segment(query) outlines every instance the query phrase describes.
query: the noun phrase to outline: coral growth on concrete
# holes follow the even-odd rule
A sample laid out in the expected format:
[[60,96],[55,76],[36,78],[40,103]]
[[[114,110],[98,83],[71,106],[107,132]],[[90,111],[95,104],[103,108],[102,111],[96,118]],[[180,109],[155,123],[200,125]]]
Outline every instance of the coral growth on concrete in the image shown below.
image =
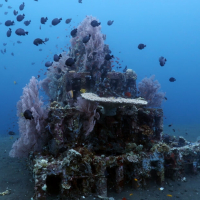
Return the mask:
[[[127,69],[122,73],[111,70],[111,61],[105,59],[105,55],[111,53],[108,45],[104,44],[105,36],[101,32],[101,26],[94,27],[90,24],[92,20],[98,20],[91,16],[87,16],[77,28],[77,35],[71,39],[71,46],[69,52],[62,52],[60,60],[48,68],[47,77],[40,83],[33,77],[23,91],[23,95],[18,103],[18,113],[21,136],[13,145],[10,156],[28,156],[29,166],[35,180],[35,191],[34,200],[45,200],[53,190],[60,199],[78,200],[82,196],[87,196],[92,193],[101,199],[107,199],[107,187],[114,186],[117,192],[122,192],[125,183],[131,184],[133,188],[146,187],[150,178],[156,180],[159,184],[163,184],[166,176],[176,179],[182,179],[186,164],[195,174],[200,162],[200,143],[191,144],[182,137],[177,138],[171,137],[163,133],[163,109],[150,107],[160,107],[165,94],[157,91],[161,88],[159,82],[154,80],[154,76],[144,79],[138,84],[141,97],[137,98],[138,94],[136,84],[137,74],[131,69]],[[43,107],[43,103],[39,97],[39,85],[43,88],[50,100],[48,111]],[[34,119],[26,120],[21,114],[27,109],[32,111]],[[65,62],[69,57],[76,61],[72,66],[66,66]],[[82,40],[88,33],[92,36],[86,45]]]

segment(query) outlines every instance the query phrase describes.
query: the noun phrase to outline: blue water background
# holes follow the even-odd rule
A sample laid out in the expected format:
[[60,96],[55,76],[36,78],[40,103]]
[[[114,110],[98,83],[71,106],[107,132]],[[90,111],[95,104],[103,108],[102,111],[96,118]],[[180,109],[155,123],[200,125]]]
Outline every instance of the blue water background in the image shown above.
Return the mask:
[[[22,94],[22,88],[27,84],[32,76],[41,75],[40,81],[45,77],[44,73],[46,70],[44,63],[48,60],[52,60],[54,54],[62,51],[69,42],[69,37],[70,31],[80,23],[84,19],[86,15],[92,15],[98,18],[102,25],[102,32],[108,36],[105,43],[109,45],[113,55],[120,58],[123,67],[126,65],[137,73],[138,77],[137,82],[141,81],[145,76],[149,77],[154,74],[161,85],[161,91],[166,92],[166,97],[169,99],[163,103],[164,114],[166,118],[164,121],[165,126],[172,123],[191,127],[198,124],[200,120],[200,77],[199,51],[200,41],[200,28],[199,24],[200,14],[199,10],[200,6],[200,0],[177,0],[175,1],[169,0],[83,0],[82,4],[78,3],[78,0],[38,0],[38,2],[33,0],[25,1],[25,7],[23,11],[19,11],[19,5],[24,1],[18,0],[8,0],[8,2],[1,0],[0,4],[3,3],[3,7],[0,8],[0,28],[0,49],[6,48],[7,52],[4,55],[0,53],[0,71],[1,77],[0,81],[1,101],[0,122],[1,120],[0,134],[6,133],[8,129],[18,132],[16,112],[16,104]],[[4,24],[7,19],[15,20],[15,25],[11,27],[12,31],[12,36],[7,39],[6,34],[8,28]],[[36,38],[40,38],[44,39],[46,36],[50,39],[45,45],[35,46],[32,41]],[[18,10],[20,14],[25,14],[25,19],[21,22],[17,22],[13,12],[14,9]],[[62,23],[54,27],[48,27],[51,23],[52,19],[58,17],[63,17]],[[14,33],[17,28],[23,28],[30,33],[26,36],[18,36]],[[166,64],[163,68],[159,65],[158,58],[163,55],[167,60]],[[48,21],[44,26],[40,24],[40,17],[48,17]],[[141,51],[136,48],[139,43],[143,43],[147,45],[145,49]],[[31,20],[31,24],[27,27],[22,23],[26,20]],[[177,81],[173,83],[169,82],[169,77],[175,77]],[[115,20],[112,26],[107,25],[107,20]],[[72,18],[71,24],[65,24],[66,18]],[[23,44],[17,44],[16,40],[20,40]],[[2,43],[8,43],[5,48]],[[12,9],[8,9],[7,6],[12,6]],[[10,56],[13,51],[14,56]],[[35,61],[35,65],[30,64]],[[13,84],[15,80],[18,84]],[[3,14],[8,11],[7,15]],[[42,51],[38,51],[41,47]],[[42,74],[40,69],[43,69]]]

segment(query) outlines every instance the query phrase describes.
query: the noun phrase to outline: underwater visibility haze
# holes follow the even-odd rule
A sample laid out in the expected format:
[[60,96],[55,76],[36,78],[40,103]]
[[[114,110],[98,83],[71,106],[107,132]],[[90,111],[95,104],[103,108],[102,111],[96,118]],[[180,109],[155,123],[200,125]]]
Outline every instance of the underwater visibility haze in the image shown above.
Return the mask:
[[[71,199],[87,197],[93,199],[90,193],[95,193],[94,197],[105,199],[108,195],[112,199],[165,199],[177,196],[182,199],[189,199],[191,194],[194,199],[198,199],[198,182],[192,183],[192,176],[199,178],[198,171],[200,157],[189,157],[190,153],[200,155],[198,147],[191,147],[189,154],[185,154],[186,145],[193,145],[200,140],[200,89],[200,68],[199,64],[200,28],[199,24],[200,14],[200,1],[196,0],[189,1],[185,0],[168,1],[164,0],[141,1],[131,0],[47,0],[0,0],[0,71],[1,75],[0,84],[1,97],[0,128],[0,140],[2,162],[0,166],[4,169],[4,173],[0,174],[0,195],[8,199],[31,199],[45,199],[49,192],[47,188],[55,188],[53,195],[61,194],[59,188],[50,184],[51,180],[62,184],[63,190],[73,189],[83,184],[79,197],[72,193],[62,192],[62,198]],[[76,187],[72,183],[66,182],[67,178],[62,173],[62,179],[54,179],[49,174],[40,189],[36,182],[34,194],[34,181],[26,186],[26,181],[30,182],[28,173],[24,172],[24,181],[16,171],[20,168],[26,166],[18,163],[18,159],[29,158],[29,169],[35,170],[36,165],[45,168],[51,160],[61,166],[69,166],[73,158],[86,174],[95,174],[94,169],[98,160],[95,156],[102,158],[112,156],[117,160],[99,171],[101,180],[103,174],[108,180],[108,185],[112,185],[113,177],[111,168],[115,166],[117,183],[123,180],[128,180],[133,175],[132,182],[133,188],[142,187],[147,183],[143,179],[151,176],[144,175],[142,179],[138,174],[149,173],[160,183],[164,182],[164,176],[161,171],[171,177],[172,171],[168,170],[187,163],[187,171],[192,171],[186,182],[185,175],[173,175],[181,184],[162,196],[161,192],[167,192],[164,185],[159,185],[159,195],[148,197],[148,194],[138,192],[134,198],[134,191],[127,189],[128,193],[123,193],[121,184],[115,187],[119,195],[111,191],[105,191],[105,186],[94,179],[97,186],[91,186],[91,181],[78,181]],[[148,172],[144,159],[140,154],[143,149],[145,153],[154,152],[149,162],[152,170],[158,170],[159,182],[153,172]],[[128,163],[122,171],[122,159],[133,164],[141,161],[144,171],[137,174],[135,169],[133,174]],[[183,195],[178,192],[186,190],[190,183],[196,190],[195,194],[190,191]],[[23,193],[23,187],[15,187],[18,181],[13,181],[11,176],[15,176],[14,180],[21,180],[28,193]],[[84,161],[92,157],[91,152],[94,153],[91,170]],[[5,167],[8,163],[16,168],[12,173]],[[178,156],[185,161],[181,164],[177,162]],[[87,190],[84,185],[91,187],[91,191]],[[42,176],[36,173],[39,181]],[[176,153],[171,149],[179,148]],[[157,162],[163,163],[163,169]],[[67,172],[72,177],[70,168]],[[166,188],[171,184],[175,184],[169,181]],[[40,156],[37,151],[45,153]],[[6,178],[11,185],[5,183]],[[60,170],[59,166],[54,175]],[[139,136],[132,136],[133,132]],[[117,131],[122,129],[123,134]],[[119,175],[124,172],[124,176]]]

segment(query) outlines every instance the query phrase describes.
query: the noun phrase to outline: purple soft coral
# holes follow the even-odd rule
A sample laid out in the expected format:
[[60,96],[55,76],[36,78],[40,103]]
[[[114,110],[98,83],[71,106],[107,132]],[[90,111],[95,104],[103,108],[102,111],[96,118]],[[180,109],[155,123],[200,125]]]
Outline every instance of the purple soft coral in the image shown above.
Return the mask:
[[149,78],[145,77],[138,85],[139,93],[140,91],[140,96],[144,98],[144,99],[148,101],[148,107],[160,107],[165,96],[165,93],[163,92],[158,92],[158,91],[161,87],[160,83],[156,80],[154,82],[155,75],[153,75]]
[[[29,152],[33,150],[36,151],[40,151],[45,143],[47,137],[43,132],[45,124],[45,123],[44,119],[48,117],[47,116],[48,110],[43,107],[43,103],[39,96],[38,80],[34,77],[33,76],[30,80],[30,83],[23,88],[23,96],[22,94],[21,99],[17,104],[17,115],[19,119],[18,123],[19,125],[19,131],[21,134],[20,138],[13,143],[12,149],[9,154],[12,157],[23,157],[27,156]],[[26,120],[23,115],[23,112],[27,109],[31,111],[34,118],[34,119],[30,120]]]

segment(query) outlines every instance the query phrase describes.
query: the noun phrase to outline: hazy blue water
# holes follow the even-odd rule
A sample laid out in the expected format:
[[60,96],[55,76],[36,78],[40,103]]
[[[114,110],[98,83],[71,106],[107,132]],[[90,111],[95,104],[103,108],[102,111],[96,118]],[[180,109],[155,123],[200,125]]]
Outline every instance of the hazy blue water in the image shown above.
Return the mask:
[[[102,25],[102,32],[107,35],[106,45],[108,43],[113,54],[123,60],[124,66],[126,65],[134,70],[138,75],[138,81],[141,81],[145,76],[156,75],[156,79],[161,83],[162,89],[166,94],[168,100],[163,104],[164,114],[167,118],[164,124],[195,124],[199,123],[200,117],[200,93],[199,89],[200,85],[199,53],[200,39],[200,28],[199,24],[200,14],[199,10],[200,6],[200,0],[179,0],[173,1],[159,0],[83,0],[82,4],[78,3],[78,0],[38,0],[38,2],[33,0],[25,1],[25,10],[18,12],[25,15],[25,20],[31,20],[31,24],[27,27],[21,22],[17,22],[13,12],[14,8],[19,11],[19,5],[24,1],[14,0],[8,0],[8,2],[1,0],[0,3],[5,4],[0,9],[0,20],[3,24],[0,27],[0,49],[4,49],[3,42],[9,43],[6,45],[7,53],[3,55],[0,52],[0,73],[1,109],[0,113],[1,127],[0,126],[1,133],[5,133],[11,122],[16,124],[16,103],[19,99],[22,93],[22,88],[28,83],[31,76],[40,74],[43,79],[42,73],[37,73],[41,69],[46,70],[44,66],[41,62],[49,55],[50,59],[54,53],[59,53],[64,46],[69,42],[69,34],[73,26],[77,26],[87,15],[92,15],[98,18]],[[10,38],[5,37],[8,29],[4,24],[7,19],[15,20],[15,26],[11,27],[13,32]],[[47,36],[50,40],[46,44],[37,47],[33,45],[33,40],[38,37],[43,39]],[[54,27],[49,27],[51,20],[56,17],[62,17],[63,21],[58,25]],[[28,36],[18,36],[14,33],[17,28],[23,28],[29,32]],[[160,67],[158,59],[161,55],[167,58],[167,62],[164,67]],[[40,17],[48,17],[47,25],[41,25],[43,30],[39,30],[40,22]],[[148,46],[140,52],[137,48],[138,43],[143,43]],[[64,22],[68,18],[72,18],[71,27]],[[107,26],[107,20],[114,20],[113,26]],[[168,82],[171,76],[177,79],[175,83]],[[21,44],[16,44],[17,39],[23,42]],[[7,15],[3,15],[5,11],[9,11]],[[7,6],[12,6],[12,9],[8,9]],[[54,46],[58,44],[59,50]],[[16,56],[11,56],[12,51]],[[31,65],[32,61],[37,64]],[[38,50],[43,49],[42,53]],[[15,127],[14,131],[18,131]]]

